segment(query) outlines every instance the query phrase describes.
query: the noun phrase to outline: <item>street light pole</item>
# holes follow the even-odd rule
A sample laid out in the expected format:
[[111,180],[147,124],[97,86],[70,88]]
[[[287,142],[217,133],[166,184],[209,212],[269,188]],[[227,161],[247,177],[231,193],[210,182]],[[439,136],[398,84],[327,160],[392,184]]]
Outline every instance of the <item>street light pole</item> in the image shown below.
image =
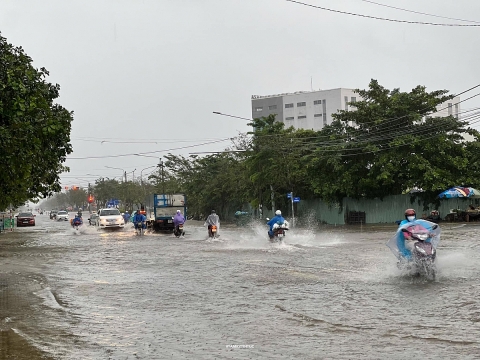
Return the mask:
[[142,174],[144,170],[154,167],[158,166],[157,165],[153,165],[153,166],[148,167],[141,170],[141,184],[143,187],[143,176]]
[[125,183],[126,181],[126,171],[124,169],[115,167],[105,166],[106,168],[115,169],[122,170],[123,172],[124,177],[125,179]]
[[162,183],[163,193],[165,196],[165,187],[164,170],[164,161],[163,163],[162,158],[160,158],[158,167],[161,169]]

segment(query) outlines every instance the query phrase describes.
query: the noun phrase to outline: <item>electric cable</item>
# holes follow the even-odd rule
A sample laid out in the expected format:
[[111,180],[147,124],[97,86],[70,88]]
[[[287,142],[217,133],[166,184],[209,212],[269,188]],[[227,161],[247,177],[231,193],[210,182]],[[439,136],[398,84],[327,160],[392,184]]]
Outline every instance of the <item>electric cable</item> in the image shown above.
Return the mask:
[[402,11],[407,12],[423,15],[440,18],[465,22],[476,23],[480,24],[480,22],[478,21],[461,19],[459,18],[455,18],[443,16],[427,13],[411,10],[397,7],[389,5],[383,4],[368,0],[359,0],[361,1],[384,7],[390,8]]
[[327,8],[315,5],[309,4],[294,0],[285,0],[285,1],[305,6],[327,11],[337,13],[372,19],[392,22],[401,23],[413,24],[426,25],[438,26],[455,27],[480,27],[480,24],[465,24],[443,23],[437,23],[416,21],[402,20],[386,18],[349,12]]
[[135,153],[126,154],[114,155],[96,156],[84,157],[68,157],[67,160],[79,160],[92,159],[111,158],[122,157],[131,156],[135,156],[163,152],[177,150],[188,148],[196,147],[205,145],[212,144],[229,140],[231,140],[231,138],[225,138],[225,139],[198,144],[180,147],[160,150],[147,152]]

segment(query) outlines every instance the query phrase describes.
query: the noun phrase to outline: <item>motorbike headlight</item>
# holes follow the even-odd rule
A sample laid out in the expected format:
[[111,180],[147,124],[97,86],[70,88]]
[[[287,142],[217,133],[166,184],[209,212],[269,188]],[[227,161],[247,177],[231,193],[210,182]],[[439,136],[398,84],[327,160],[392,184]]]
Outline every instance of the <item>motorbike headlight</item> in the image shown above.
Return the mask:
[[435,248],[432,247],[432,255],[435,254]]
[[425,250],[422,248],[417,246],[415,247],[416,249],[417,250],[422,253],[426,255],[427,254]]
[[428,234],[416,234],[416,237],[420,240],[424,241],[428,239]]

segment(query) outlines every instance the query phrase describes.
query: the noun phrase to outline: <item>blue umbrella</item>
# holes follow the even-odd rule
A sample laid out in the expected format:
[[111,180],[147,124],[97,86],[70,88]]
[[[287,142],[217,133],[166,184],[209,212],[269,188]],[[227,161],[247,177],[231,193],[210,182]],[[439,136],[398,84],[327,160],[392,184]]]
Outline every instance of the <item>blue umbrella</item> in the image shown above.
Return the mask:
[[444,191],[437,196],[440,198],[468,198],[473,196],[476,191],[475,189],[466,187],[453,187],[449,189]]

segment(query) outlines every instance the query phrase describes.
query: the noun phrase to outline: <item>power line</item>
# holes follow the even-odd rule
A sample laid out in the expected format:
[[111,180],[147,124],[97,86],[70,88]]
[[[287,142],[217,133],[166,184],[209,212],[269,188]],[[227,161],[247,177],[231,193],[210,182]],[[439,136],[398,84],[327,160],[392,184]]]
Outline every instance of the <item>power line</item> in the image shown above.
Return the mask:
[[465,22],[476,23],[480,24],[480,22],[472,20],[468,20],[443,16],[427,13],[411,10],[397,7],[389,5],[383,4],[368,0],[359,0],[361,1],[372,4],[385,7],[407,12],[423,15],[440,18]]
[[69,157],[66,159],[71,160],[80,160],[91,159],[112,158],[120,157],[133,156],[141,156],[145,154],[149,154],[163,152],[183,149],[188,148],[196,147],[205,145],[212,144],[229,140],[231,140],[231,138],[225,138],[225,139],[214,141],[198,144],[180,147],[176,148],[166,149],[148,152],[138,153],[125,154],[115,155],[97,156],[85,157]]
[[285,0],[285,1],[305,6],[327,11],[337,13],[367,18],[392,22],[413,24],[428,25],[436,26],[459,27],[480,27],[480,24],[461,24],[439,23],[424,22],[416,21],[401,20],[379,17],[349,12],[337,10],[309,4],[294,0]]
[[213,139],[192,139],[188,140],[182,139],[177,140],[173,139],[163,140],[136,140],[132,141],[122,140],[121,141],[100,139],[92,138],[75,138],[71,140],[81,141],[94,142],[100,143],[129,144],[163,144],[188,142],[209,141],[220,140],[219,138]]

